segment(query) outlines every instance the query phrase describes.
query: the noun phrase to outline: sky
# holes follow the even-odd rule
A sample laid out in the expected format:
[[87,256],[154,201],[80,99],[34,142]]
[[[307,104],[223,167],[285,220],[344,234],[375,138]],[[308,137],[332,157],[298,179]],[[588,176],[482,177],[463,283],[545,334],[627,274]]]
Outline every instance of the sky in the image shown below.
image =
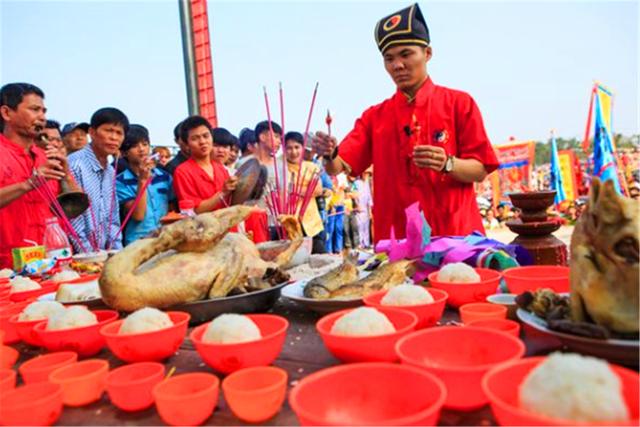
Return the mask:
[[[628,136],[639,133],[639,9],[637,1],[511,1],[419,1],[430,31],[434,55],[427,68],[434,83],[469,92],[479,105],[490,140],[495,144],[504,143],[512,136],[520,140],[547,140],[552,128],[560,138],[583,138],[593,82],[600,81],[615,92],[613,130]],[[393,95],[395,89],[374,42],[373,31],[376,21],[410,4],[409,0],[397,2],[367,1],[299,1],[279,2],[208,1],[218,124],[237,135],[243,127],[253,128],[257,122],[266,119],[263,86],[267,87],[274,119],[280,121],[277,83],[282,82],[284,90],[285,130],[304,131],[314,86],[320,82],[310,130],[324,130],[327,108],[333,113],[332,133],[342,138],[365,109]],[[89,120],[94,110],[111,105],[124,111],[132,122],[148,126],[153,145],[172,145],[172,128],[188,114],[178,6],[178,0],[132,1],[58,1],[0,0],[0,84],[25,80],[44,89],[49,118],[64,122]]]

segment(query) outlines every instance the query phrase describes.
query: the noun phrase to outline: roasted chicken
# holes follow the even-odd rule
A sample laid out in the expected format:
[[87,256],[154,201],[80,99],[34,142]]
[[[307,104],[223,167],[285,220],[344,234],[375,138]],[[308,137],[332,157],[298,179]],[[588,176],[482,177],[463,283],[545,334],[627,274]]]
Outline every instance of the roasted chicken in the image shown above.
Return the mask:
[[572,320],[578,322],[589,320],[614,332],[624,334],[639,333],[639,245],[638,241],[639,225],[639,203],[633,199],[624,197],[617,194],[611,181],[601,183],[594,177],[587,206],[577,223],[571,239],[571,296],[570,303]]
[[235,289],[243,290],[247,286],[257,287],[255,282],[261,280],[268,272],[286,263],[301,244],[302,240],[295,242],[273,262],[264,262],[254,244],[242,234],[228,233],[229,229],[244,220],[255,208],[235,206],[180,221],[165,227],[156,238],[138,240],[125,248],[106,262],[99,284],[104,302],[116,310],[133,311],[147,306],[161,308],[198,300],[208,297],[212,298],[223,297]]

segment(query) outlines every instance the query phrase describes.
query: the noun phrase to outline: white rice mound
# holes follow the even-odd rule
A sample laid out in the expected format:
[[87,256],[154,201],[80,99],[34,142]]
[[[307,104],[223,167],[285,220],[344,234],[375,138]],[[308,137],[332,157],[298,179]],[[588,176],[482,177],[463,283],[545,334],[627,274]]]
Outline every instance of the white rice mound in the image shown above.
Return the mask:
[[357,336],[370,336],[388,334],[396,331],[394,326],[385,315],[374,308],[368,307],[359,307],[337,319],[331,329],[331,333],[336,335]]
[[54,301],[36,301],[24,307],[26,308],[19,314],[18,321],[29,321],[45,319],[49,319],[55,316],[63,313],[66,309],[61,303]]
[[41,285],[39,283],[34,281],[29,278],[21,276],[17,276],[10,280],[11,289],[11,293],[16,292],[20,292],[41,289]]
[[474,269],[465,263],[451,263],[442,267],[438,272],[437,279],[439,282],[460,283],[477,283],[481,281],[480,277]]
[[391,288],[381,300],[381,305],[398,306],[405,306],[418,305],[432,303],[434,300],[431,294],[421,286],[413,285],[404,284]]
[[2,268],[4,269],[0,269],[0,278],[8,278],[12,276],[14,272],[13,271],[12,269],[6,268]]
[[572,354],[553,353],[541,364],[531,371],[520,386],[519,391],[520,406],[527,411],[553,418],[584,422],[613,423],[628,420],[630,415],[623,398],[620,380],[605,361],[596,358]]
[[261,338],[261,333],[258,327],[249,317],[238,314],[222,314],[210,322],[203,335],[202,340],[206,342],[221,344],[239,343],[257,340]]
[[80,276],[76,271],[72,270],[63,270],[51,276],[51,280],[55,282],[56,282],[68,281],[76,279],[81,277]]
[[171,327],[174,324],[168,314],[155,308],[145,307],[130,314],[123,322],[119,331],[119,334],[129,334],[149,332],[155,331]]
[[75,328],[93,325],[98,323],[96,315],[90,311],[86,306],[77,305],[66,308],[61,314],[51,317],[47,324],[47,330],[58,330]]

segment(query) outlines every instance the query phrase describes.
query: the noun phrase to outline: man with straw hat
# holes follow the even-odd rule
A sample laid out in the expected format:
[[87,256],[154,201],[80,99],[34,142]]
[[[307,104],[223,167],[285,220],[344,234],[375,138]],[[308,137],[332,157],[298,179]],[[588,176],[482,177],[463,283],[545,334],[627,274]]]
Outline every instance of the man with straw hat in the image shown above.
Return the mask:
[[467,93],[436,85],[427,73],[427,62],[433,57],[428,27],[417,3],[379,20],[375,30],[375,39],[383,58],[385,68],[397,86],[397,91],[392,97],[366,110],[339,146],[335,138],[321,132],[317,133],[313,141],[314,149],[324,157],[326,171],[331,174],[346,172],[353,176],[361,175],[370,165],[374,166],[374,192],[373,196],[374,240],[389,239],[392,227],[397,237],[405,237],[405,208],[418,201],[434,235],[465,235],[475,231],[484,231],[476,200],[473,183],[482,181],[486,175],[498,167],[497,159],[486,134],[480,112],[473,98]]

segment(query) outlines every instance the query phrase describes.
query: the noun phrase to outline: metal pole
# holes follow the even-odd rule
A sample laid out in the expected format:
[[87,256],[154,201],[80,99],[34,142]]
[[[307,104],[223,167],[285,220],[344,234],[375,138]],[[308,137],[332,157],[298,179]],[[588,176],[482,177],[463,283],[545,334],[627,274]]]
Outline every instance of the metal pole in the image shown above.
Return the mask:
[[193,32],[191,16],[191,7],[190,0],[178,0],[179,5],[184,64],[187,95],[188,107],[189,115],[195,115],[199,114],[199,102],[196,71],[195,65]]

